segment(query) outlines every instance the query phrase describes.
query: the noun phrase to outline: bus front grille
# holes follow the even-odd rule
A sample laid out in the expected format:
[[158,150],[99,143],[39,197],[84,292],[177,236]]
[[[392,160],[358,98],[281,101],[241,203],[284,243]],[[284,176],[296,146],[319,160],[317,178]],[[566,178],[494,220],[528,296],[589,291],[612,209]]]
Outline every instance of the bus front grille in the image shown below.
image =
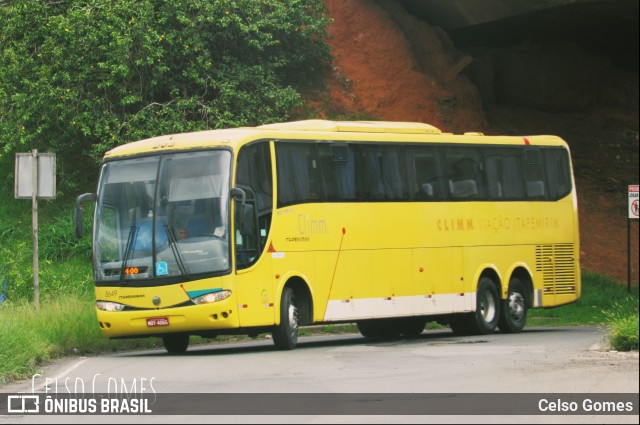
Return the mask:
[[544,294],[576,294],[576,281],[574,244],[551,244],[549,245],[536,245],[536,271],[543,273]]

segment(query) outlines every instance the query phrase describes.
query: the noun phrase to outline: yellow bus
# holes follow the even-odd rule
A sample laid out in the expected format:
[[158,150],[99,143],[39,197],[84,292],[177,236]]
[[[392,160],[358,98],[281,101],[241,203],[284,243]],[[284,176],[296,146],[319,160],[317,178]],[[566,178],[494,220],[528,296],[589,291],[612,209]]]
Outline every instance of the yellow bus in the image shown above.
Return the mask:
[[557,136],[488,136],[480,133],[450,134],[424,123],[308,120],[241,128],[168,135],[122,145],[105,154],[96,194],[81,194],[76,203],[77,233],[82,234],[82,202],[94,199],[93,256],[97,319],[103,334],[111,338],[159,336],[170,354],[187,351],[190,335],[257,334],[271,332],[278,349],[294,349],[298,343],[298,326],[333,323],[355,323],[364,337],[379,338],[419,335],[429,320],[450,325],[455,334],[487,334],[495,331],[520,332],[524,328],[528,309],[553,307],[577,301],[581,293],[577,201],[568,145]]

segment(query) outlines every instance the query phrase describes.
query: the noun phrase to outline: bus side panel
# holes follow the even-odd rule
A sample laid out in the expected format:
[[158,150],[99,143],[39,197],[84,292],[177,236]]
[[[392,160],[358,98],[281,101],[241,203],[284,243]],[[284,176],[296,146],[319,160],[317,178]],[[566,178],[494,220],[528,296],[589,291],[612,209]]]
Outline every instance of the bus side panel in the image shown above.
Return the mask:
[[417,310],[416,299],[424,296],[416,296],[415,282],[412,277],[414,268],[412,261],[412,249],[378,249],[372,250],[358,249],[341,252],[337,267],[332,264],[318,268],[332,271],[330,276],[325,271],[325,276],[329,278],[328,285],[331,289],[323,321],[329,321],[415,315]]
[[[346,304],[351,298],[350,288],[346,285],[349,279],[341,279],[336,282],[339,271],[347,268],[345,264],[339,265],[342,255],[336,251],[319,251],[315,253],[316,265],[315,281],[311,282],[314,306],[313,309],[313,322],[324,322],[331,292],[335,299],[341,300]],[[351,307],[350,304],[344,307]]]
[[[323,321],[347,320],[361,318],[384,317],[388,314],[384,301],[392,295],[390,289],[381,279],[377,279],[374,272],[374,262],[375,252],[371,250],[350,250],[340,252],[337,264],[329,264],[330,268],[335,268],[335,273],[331,275],[327,284],[330,288],[327,305]],[[336,252],[333,258],[337,258]]]
[[[461,270],[462,262],[462,249],[458,247],[444,248],[358,250],[341,252],[340,263],[349,264],[354,267],[336,268],[335,278],[332,273],[331,293],[323,321],[443,314],[454,312],[471,311],[474,299],[473,294],[465,293]],[[319,269],[331,269],[320,266]]]
[[240,324],[241,327],[247,327],[271,325],[275,323],[276,311],[276,307],[275,281],[270,253],[264,252],[256,264],[247,269],[238,271],[236,275],[236,284],[238,296],[237,301],[237,306]]
[[415,314],[420,315],[446,314],[456,311],[469,311],[469,307],[465,307],[464,289],[461,271],[461,264],[462,260],[461,249],[457,247],[445,247],[443,248],[422,248],[413,250],[413,270],[414,292],[417,296]]
[[414,313],[411,271],[412,266],[410,249],[377,249],[369,251],[355,251],[356,255],[362,256],[361,268],[367,270],[367,279],[355,283],[353,293],[359,304],[363,306],[359,312],[367,317],[388,317],[412,315]]

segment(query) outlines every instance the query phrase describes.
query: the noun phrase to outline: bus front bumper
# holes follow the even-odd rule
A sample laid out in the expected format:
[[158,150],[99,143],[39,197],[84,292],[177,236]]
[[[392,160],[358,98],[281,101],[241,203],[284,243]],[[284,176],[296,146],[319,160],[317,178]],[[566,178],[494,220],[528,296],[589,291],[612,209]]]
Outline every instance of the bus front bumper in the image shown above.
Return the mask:
[[103,334],[109,338],[120,337],[130,337],[159,335],[171,333],[185,333],[203,331],[214,331],[218,329],[239,328],[239,322],[237,310],[232,307],[231,300],[227,300],[217,303],[177,307],[173,308],[126,311],[103,311],[96,308],[97,320]]

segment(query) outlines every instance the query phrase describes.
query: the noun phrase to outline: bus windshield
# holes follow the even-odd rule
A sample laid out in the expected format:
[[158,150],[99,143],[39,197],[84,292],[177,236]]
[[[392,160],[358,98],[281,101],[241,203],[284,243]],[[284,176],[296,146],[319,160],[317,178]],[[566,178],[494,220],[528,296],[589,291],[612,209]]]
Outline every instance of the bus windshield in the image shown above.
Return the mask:
[[230,269],[229,234],[229,194],[231,153],[226,150],[202,151],[159,155],[108,162],[103,165],[97,197],[94,267],[96,282],[108,282],[112,285],[118,282],[147,281],[153,278],[160,285],[167,278],[226,272]]

